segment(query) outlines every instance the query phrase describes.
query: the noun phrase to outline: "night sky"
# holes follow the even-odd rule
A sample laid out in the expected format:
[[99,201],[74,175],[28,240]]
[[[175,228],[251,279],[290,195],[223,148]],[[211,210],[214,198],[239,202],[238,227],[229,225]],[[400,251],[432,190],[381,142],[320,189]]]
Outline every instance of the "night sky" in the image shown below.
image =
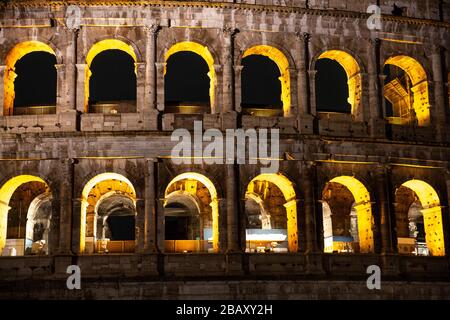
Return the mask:
[[94,59],[91,65],[91,69],[92,75],[90,81],[90,102],[102,102],[111,101],[132,100],[136,100],[136,78],[134,61],[132,57],[126,53],[120,50],[108,50],[98,54]]
[[[119,50],[108,50],[97,55],[91,66],[92,75],[90,81],[90,103],[126,100],[136,100],[136,76],[134,70],[134,61],[129,55]],[[168,61],[165,82],[165,100],[168,105],[178,105],[182,103],[192,103],[196,105],[208,105],[210,101],[209,96],[209,89],[208,64],[198,55],[191,52],[180,52],[171,56]],[[55,57],[47,53],[36,52],[27,55],[16,63],[16,71],[19,75],[15,82],[16,94],[15,107],[34,105],[56,105],[56,70],[53,66],[56,62]],[[243,58],[242,85],[242,105],[250,107],[281,107],[281,85],[278,79],[280,75],[279,69],[273,61],[265,57],[255,55]],[[321,59],[316,63],[317,73],[316,77],[317,99],[317,111],[341,112],[350,113],[351,107],[347,101],[348,96],[347,77],[343,68],[335,61],[328,59]]]
[[56,105],[56,69],[54,66],[56,63],[56,57],[46,52],[35,52],[26,55],[15,64],[15,71],[18,76],[15,81],[15,94],[14,107],[38,106],[50,105]]

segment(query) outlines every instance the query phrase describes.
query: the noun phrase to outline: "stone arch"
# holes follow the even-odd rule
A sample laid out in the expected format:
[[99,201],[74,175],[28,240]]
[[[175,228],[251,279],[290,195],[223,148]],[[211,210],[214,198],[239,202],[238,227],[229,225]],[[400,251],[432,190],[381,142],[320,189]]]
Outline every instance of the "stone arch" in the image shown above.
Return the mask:
[[43,183],[48,186],[47,182],[38,176],[30,175],[19,175],[10,179],[1,186],[0,191],[0,253],[2,252],[6,244],[6,243],[8,212],[11,208],[9,207],[9,203],[15,191],[22,185],[29,182],[39,182]]
[[290,252],[297,252],[299,248],[298,247],[298,240],[297,217],[297,202],[298,202],[295,190],[294,185],[287,177],[280,173],[275,174],[261,174],[255,177],[249,182],[247,187],[245,196],[246,198],[250,196],[255,193],[253,189],[254,187],[254,182],[269,182],[275,185],[281,192],[284,198],[285,202],[283,205],[286,210],[287,225],[288,243],[288,247]]
[[213,249],[216,254],[219,250],[219,201],[217,191],[215,186],[213,182],[209,178],[202,174],[194,172],[187,172],[179,175],[172,179],[167,186],[164,193],[164,198],[166,199],[170,196],[169,192],[170,188],[174,183],[179,182],[185,180],[193,180],[201,183],[208,189],[211,199],[209,206],[211,207],[212,219]]
[[293,114],[293,110],[291,110],[291,91],[290,66],[289,60],[283,51],[273,46],[264,44],[265,45],[255,45],[245,50],[240,59],[242,65],[242,59],[243,59],[251,55],[261,55],[266,57],[273,61],[277,66],[280,72],[281,92],[281,99],[283,106],[283,110],[284,116],[288,116]]
[[173,55],[179,52],[186,51],[192,52],[202,57],[208,66],[209,71],[208,76],[210,79],[210,84],[209,91],[210,101],[211,113],[216,113],[215,93],[217,82],[217,78],[215,68],[215,60],[208,46],[203,45],[197,42],[189,41],[182,41],[174,44],[165,52],[164,57],[164,76],[166,73],[166,68],[168,59]]
[[422,209],[420,210],[422,215],[423,214],[427,248],[432,256],[445,256],[445,248],[443,224],[441,202],[438,194],[434,188],[425,181],[413,179],[406,182],[400,185],[413,191],[417,197],[421,205]]
[[386,60],[385,65],[393,65],[403,70],[408,76],[411,81],[411,90],[413,97],[413,105],[411,106],[415,114],[415,118],[417,121],[419,126],[429,126],[431,121],[430,116],[429,89],[426,71],[420,62],[414,58],[406,55],[395,55],[390,57]]
[[80,238],[79,247],[79,252],[82,253],[85,251],[86,239],[86,221],[87,209],[89,205],[88,199],[91,191],[97,184],[110,180],[115,180],[126,184],[131,190],[132,196],[136,196],[136,192],[134,186],[128,178],[121,174],[112,172],[106,172],[93,176],[84,186],[81,195],[81,208],[80,221],[79,240]]
[[86,55],[85,62],[86,60],[85,79],[85,91],[84,108],[84,112],[88,112],[89,96],[90,92],[89,83],[92,73],[90,70],[91,65],[96,56],[101,53],[107,50],[118,50],[122,51],[131,56],[135,63],[135,72],[137,76],[137,64],[140,58],[139,54],[133,45],[120,39],[108,38],[99,41],[92,45],[92,46]]
[[[34,223],[36,219],[36,215],[41,207],[45,203],[53,200],[52,194],[50,193],[43,193],[34,199],[31,203],[29,207],[27,215],[26,232],[26,238],[33,240],[33,231]],[[46,241],[48,245],[48,234],[50,227],[51,213],[46,227],[45,233],[46,231],[47,235],[45,236],[44,234],[44,241],[47,237]]]
[[3,82],[4,80],[4,90],[3,109],[4,115],[12,115],[13,111],[15,95],[14,82],[17,75],[15,72],[15,66],[18,61],[26,55],[30,53],[37,52],[46,52],[58,58],[54,49],[49,45],[43,42],[39,41],[32,40],[30,41],[24,41],[17,44],[9,51],[5,59],[5,65],[6,67]]
[[347,101],[351,106],[351,113],[356,119],[361,120],[363,116],[362,103],[362,77],[363,67],[361,61],[354,53],[341,49],[329,49],[317,55],[313,60],[312,70],[316,70],[315,66],[318,60],[323,59],[329,59],[338,63],[344,70],[347,76],[347,81],[349,96]]
[[359,249],[361,253],[374,253],[374,242],[373,227],[374,221],[370,193],[364,184],[356,178],[352,176],[338,176],[328,181],[324,189],[327,187],[328,183],[336,183],[345,187],[350,192],[353,197],[353,200],[351,206],[351,210],[355,210],[357,218],[358,224]]

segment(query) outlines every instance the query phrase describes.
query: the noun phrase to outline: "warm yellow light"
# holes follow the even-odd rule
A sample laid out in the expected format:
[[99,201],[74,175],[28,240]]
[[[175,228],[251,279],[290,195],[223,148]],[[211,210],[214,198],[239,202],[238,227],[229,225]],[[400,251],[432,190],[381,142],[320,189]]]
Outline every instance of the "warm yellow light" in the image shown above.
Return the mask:
[[210,84],[209,93],[210,97],[211,113],[215,113],[215,93],[216,77],[214,65],[214,59],[212,55],[207,47],[195,42],[185,41],[174,44],[166,53],[165,56],[165,61],[164,76],[166,73],[166,68],[168,59],[174,54],[179,52],[186,51],[192,52],[198,54],[204,59],[207,64],[209,69],[208,76],[210,79]]
[[396,56],[388,59],[385,64],[393,65],[398,67],[405,71],[411,80],[412,84],[411,90],[413,94],[413,107],[419,126],[426,126],[430,124],[430,109],[427,78],[425,70],[418,61],[408,56]]
[[110,180],[116,180],[125,183],[127,187],[131,189],[133,196],[137,196],[133,185],[127,178],[122,175],[115,173],[108,172],[97,175],[87,182],[82,192],[81,204],[80,225],[80,253],[83,253],[85,249],[86,233],[86,226],[87,210],[89,206],[89,195],[92,189],[97,185],[102,182]]
[[282,193],[286,201],[284,205],[286,209],[287,219],[288,245],[290,252],[298,252],[298,240],[297,217],[297,205],[296,194],[292,182],[287,178],[283,175],[278,173],[279,174],[262,174],[256,177],[249,183],[246,194],[246,197],[251,198],[255,197],[251,194],[254,194],[254,183],[258,181],[265,181],[270,182],[277,186]]
[[165,191],[165,196],[167,199],[170,195],[169,191],[171,186],[176,182],[185,181],[189,184],[191,184],[191,181],[197,181],[203,184],[208,190],[211,197],[211,201],[210,205],[212,213],[212,220],[213,244],[213,248],[216,253],[219,251],[219,211],[217,193],[216,189],[214,185],[210,179],[203,175],[198,173],[192,172],[188,172],[179,175],[172,180],[168,185]]
[[[85,72],[85,112],[89,111],[88,110],[89,96],[89,83],[92,72],[90,71],[91,65],[96,56],[102,52],[109,50],[120,50],[128,54],[132,57],[136,64],[138,60],[135,52],[132,46],[120,40],[114,39],[105,39],[94,44],[87,54],[86,58],[86,62],[87,66]],[[135,71],[137,74],[137,68],[135,64]]]
[[442,213],[439,196],[432,186],[425,182],[420,180],[409,180],[402,185],[412,190],[413,190],[419,199],[423,208],[422,212],[424,219],[424,224],[426,236],[426,241],[429,252],[433,256],[445,256],[445,249],[443,229],[442,218]]
[[279,69],[281,75],[279,79],[281,83],[281,99],[283,106],[284,115],[287,116],[291,115],[291,97],[290,88],[291,84],[290,81],[289,64],[288,60],[284,54],[278,49],[274,47],[266,45],[257,45],[246,50],[241,58],[243,59],[248,56],[253,55],[260,55],[265,56],[275,62]]
[[347,75],[348,81],[348,86],[349,94],[348,101],[351,106],[351,110],[353,115],[358,115],[362,112],[361,108],[361,97],[362,91],[361,74],[359,65],[353,56],[343,51],[337,50],[331,50],[325,52],[320,55],[318,59],[323,59],[325,58],[333,60],[337,62],[342,66],[345,71]]
[[6,67],[4,77],[4,115],[12,115],[13,111],[15,95],[14,82],[17,76],[15,72],[15,64],[22,58],[26,55],[33,52],[46,52],[55,55],[53,49],[46,44],[38,41],[27,41],[18,44],[9,52],[5,60]]
[[353,177],[347,176],[340,176],[329,181],[331,182],[338,183],[345,186],[353,195],[355,202],[354,208],[357,213],[358,231],[360,250],[363,253],[374,252],[374,243],[372,225],[373,227],[373,218],[369,192],[365,186],[360,181]]
[[13,178],[7,181],[0,189],[0,255],[6,245],[7,225],[8,212],[10,209],[9,202],[15,190],[23,184],[30,182],[41,182],[45,184],[45,181],[38,177],[30,175],[21,175]]

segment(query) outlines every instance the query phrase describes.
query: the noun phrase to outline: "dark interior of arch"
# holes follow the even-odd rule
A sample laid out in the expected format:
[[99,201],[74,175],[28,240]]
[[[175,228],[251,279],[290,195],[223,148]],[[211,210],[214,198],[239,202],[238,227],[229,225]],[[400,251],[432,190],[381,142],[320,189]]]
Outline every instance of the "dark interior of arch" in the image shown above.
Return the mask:
[[241,106],[244,108],[282,108],[281,93],[280,71],[276,63],[267,57],[259,55],[252,55],[245,57],[242,61],[242,65],[243,67],[241,77],[242,101]]
[[166,204],[165,208],[166,212],[165,217],[165,240],[192,240],[201,239],[200,225],[199,216],[183,204],[176,202]]
[[165,79],[165,104],[170,107],[179,106],[210,106],[210,98],[209,94],[210,84],[210,79],[208,76],[209,69],[205,60],[198,54],[188,51],[182,51],[171,55],[167,61]]
[[351,113],[351,106],[348,102],[349,92],[347,75],[343,67],[337,62],[327,58],[317,60],[316,67],[317,72],[316,77],[316,92],[317,112],[326,112]]
[[[21,108],[33,106],[56,106],[57,86],[57,72],[55,67],[56,63],[56,57],[50,53],[44,52],[30,52],[15,63],[15,72],[17,75],[14,85],[15,93],[14,108]],[[52,113],[57,112],[54,108]]]
[[105,102],[132,101],[136,101],[136,87],[135,60],[128,54],[123,51],[114,49],[110,49],[100,53],[94,58],[90,67],[92,74],[90,78],[89,89],[90,87],[89,102],[91,104]]
[[111,240],[116,241],[135,240],[135,216],[127,214],[112,214],[107,218],[107,222],[111,235]]

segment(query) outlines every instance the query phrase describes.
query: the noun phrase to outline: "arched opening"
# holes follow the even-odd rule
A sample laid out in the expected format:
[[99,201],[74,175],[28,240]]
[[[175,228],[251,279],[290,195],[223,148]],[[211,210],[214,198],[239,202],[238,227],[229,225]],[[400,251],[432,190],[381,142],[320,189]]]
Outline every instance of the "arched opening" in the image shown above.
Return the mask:
[[322,210],[323,224],[324,246],[324,252],[329,253],[367,253],[374,252],[373,227],[373,219],[369,192],[362,183],[353,177],[345,176],[340,176],[329,181],[324,188],[322,195]]
[[384,89],[384,93],[386,109],[386,116],[390,124],[398,124],[403,125],[416,123],[420,126],[428,126],[430,123],[430,106],[429,102],[427,77],[424,68],[414,59],[407,56],[396,56],[388,59],[385,64],[384,71],[385,78]]
[[345,113],[352,114],[355,118],[360,119],[362,115],[361,104],[361,91],[362,89],[360,68],[356,60],[349,54],[343,51],[337,50],[330,50],[321,54],[316,62],[315,68],[317,72],[316,77],[316,104],[317,112],[336,113]]
[[165,251],[169,253],[208,252],[218,252],[219,247],[218,240],[219,227],[218,203],[217,192],[212,182],[206,177],[200,174],[190,172],[178,176],[170,182],[166,190],[165,195],[164,211],[165,217]]
[[282,107],[284,116],[291,116],[291,101],[289,63],[285,55],[278,49],[274,47],[266,45],[258,45],[250,48],[245,51],[242,57],[242,64],[243,68],[241,76],[242,94],[241,106],[244,113],[260,116],[269,116],[280,115],[280,107]]
[[6,67],[4,79],[4,115],[23,115],[56,114],[57,83],[56,56],[52,48],[45,44],[37,41],[27,41],[16,45],[8,54],[6,58]]
[[166,112],[181,113],[210,113],[210,101],[209,92],[210,80],[208,76],[209,69],[205,60],[198,54],[188,51],[182,51],[174,54],[167,60],[166,71],[164,82],[165,88],[165,104]]
[[132,57],[128,54],[120,50],[107,50],[98,54],[93,60],[90,68],[92,73],[90,80],[89,113],[129,113],[136,112],[136,82],[135,63]]
[[215,92],[216,78],[214,64],[214,60],[208,48],[195,42],[185,41],[174,45],[165,53],[164,84],[165,112],[188,113],[215,113]]
[[39,177],[27,175],[22,175],[11,179],[2,186],[0,190],[0,253],[5,256],[21,256],[27,254],[48,254],[51,244],[50,225],[52,214],[52,207],[50,191],[46,182]]
[[281,174],[261,174],[253,179],[249,184],[245,196],[246,240],[246,252],[298,252],[297,212],[297,203],[295,191],[292,182]]
[[263,116],[283,116],[283,105],[281,99],[281,91],[280,72],[276,63],[267,57],[258,55],[250,55],[242,59],[241,89],[242,99],[241,105],[244,114]]
[[137,57],[133,47],[120,40],[112,39],[107,39],[96,43],[90,50],[86,57],[85,102],[85,112],[111,114],[136,112],[137,70]]
[[127,253],[135,251],[135,227],[136,205],[136,192],[131,182],[125,177],[119,174],[113,173],[103,173],[92,178],[83,189],[81,203],[80,246],[80,253],[86,252],[89,253],[98,252]]
[[396,190],[395,199],[396,227],[397,234],[398,250],[400,254],[424,256],[445,256],[445,251],[442,218],[442,212],[438,195],[434,189],[428,183],[418,180],[410,180],[402,185]]

